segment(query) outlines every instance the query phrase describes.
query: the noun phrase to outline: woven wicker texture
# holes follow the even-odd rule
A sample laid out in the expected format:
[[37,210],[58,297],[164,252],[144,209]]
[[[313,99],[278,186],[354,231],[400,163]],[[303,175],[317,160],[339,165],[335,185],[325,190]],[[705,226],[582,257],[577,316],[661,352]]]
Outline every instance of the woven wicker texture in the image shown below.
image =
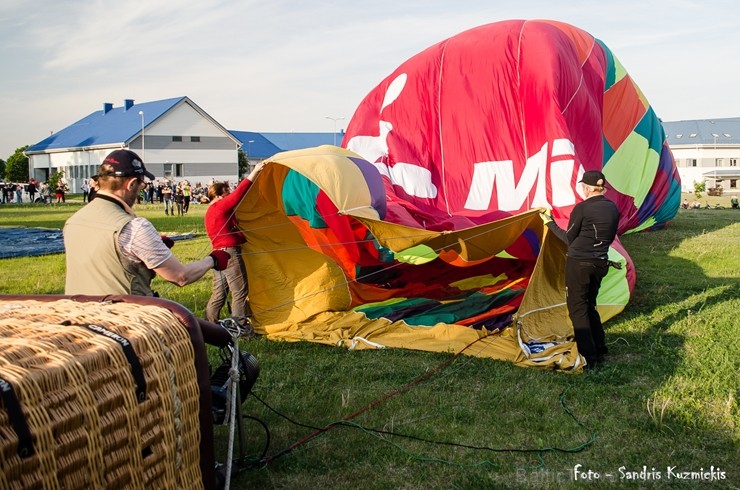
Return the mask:
[[[186,331],[172,313],[164,308],[126,303],[82,303],[62,299],[58,301],[0,301],[0,376],[14,387],[33,437],[35,453],[24,459],[17,454],[18,438],[10,425],[7,411],[0,405],[0,488],[192,488],[200,488],[198,396],[192,344]],[[87,328],[92,323],[129,341],[146,382],[146,397],[137,401],[137,385],[132,366],[119,342]]]

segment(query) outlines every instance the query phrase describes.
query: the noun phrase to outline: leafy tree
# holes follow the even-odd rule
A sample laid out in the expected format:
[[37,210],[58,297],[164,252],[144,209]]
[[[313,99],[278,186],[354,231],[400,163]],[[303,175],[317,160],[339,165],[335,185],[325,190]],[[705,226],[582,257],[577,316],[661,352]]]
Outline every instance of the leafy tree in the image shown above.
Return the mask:
[[23,152],[28,148],[28,144],[26,146],[16,149],[14,154],[8,157],[5,168],[5,175],[7,179],[13,182],[25,182],[29,179],[29,174],[28,170],[29,160],[27,156],[25,156]]
[[3,180],[5,175],[6,165],[6,164],[5,160],[0,159],[0,180]]
[[57,186],[57,184],[60,180],[64,178],[64,173],[65,173],[63,169],[62,169],[57,172],[53,173],[50,177],[48,181],[48,184],[53,193]]
[[238,153],[238,172],[239,178],[241,178],[249,173],[249,164],[247,156],[243,150],[239,148]]
[[694,181],[694,193],[697,199],[702,197],[702,192],[705,192],[706,188],[706,183],[702,181],[703,182],[698,182]]

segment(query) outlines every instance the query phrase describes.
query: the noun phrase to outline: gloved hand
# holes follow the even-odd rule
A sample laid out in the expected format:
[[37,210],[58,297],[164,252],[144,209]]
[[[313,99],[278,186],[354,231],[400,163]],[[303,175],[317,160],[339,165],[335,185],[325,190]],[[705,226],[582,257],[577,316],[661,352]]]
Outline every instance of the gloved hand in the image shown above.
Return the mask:
[[221,271],[226,269],[229,260],[231,256],[229,253],[223,250],[214,250],[208,255],[213,259],[214,265],[214,270]]
[[550,222],[553,221],[552,216],[551,210],[549,209],[545,209],[545,210],[539,213],[540,217],[545,225]]
[[163,243],[170,249],[175,245],[175,243],[173,239],[165,235],[161,235],[160,237]]

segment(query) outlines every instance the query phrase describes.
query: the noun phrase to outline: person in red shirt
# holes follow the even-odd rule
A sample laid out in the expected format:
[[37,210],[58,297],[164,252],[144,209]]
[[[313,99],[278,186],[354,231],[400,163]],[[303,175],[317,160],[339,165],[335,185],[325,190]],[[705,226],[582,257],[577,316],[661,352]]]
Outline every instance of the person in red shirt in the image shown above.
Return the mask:
[[216,182],[209,187],[208,194],[210,203],[205,215],[205,227],[214,250],[224,250],[230,254],[230,258],[226,268],[222,271],[214,271],[212,294],[206,307],[206,320],[213,322],[218,322],[221,310],[226,303],[227,295],[231,291],[231,317],[243,324],[246,318],[250,313],[248,303],[248,286],[246,269],[241,252],[241,245],[246,242],[246,238],[238,228],[235,216],[235,209],[244,196],[256,177],[262,169],[264,164],[260,162],[232,193],[227,182]]

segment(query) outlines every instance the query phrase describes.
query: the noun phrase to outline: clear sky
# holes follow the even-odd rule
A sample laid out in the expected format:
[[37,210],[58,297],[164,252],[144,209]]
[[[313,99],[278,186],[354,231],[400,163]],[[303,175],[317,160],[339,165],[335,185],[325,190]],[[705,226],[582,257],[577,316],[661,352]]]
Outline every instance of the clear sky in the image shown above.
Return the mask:
[[663,120],[740,117],[740,4],[734,0],[520,0],[507,2],[491,0],[200,0],[3,0],[0,4],[0,158],[5,159],[19,147],[39,141],[110,102],[120,108],[125,98],[143,102],[186,95],[229,130],[268,132],[310,131],[331,132],[335,124],[324,116],[346,118],[337,122],[337,130],[344,128],[364,96],[407,58],[444,39],[475,26],[508,19],[553,19],[573,24],[602,40],[615,53]]

